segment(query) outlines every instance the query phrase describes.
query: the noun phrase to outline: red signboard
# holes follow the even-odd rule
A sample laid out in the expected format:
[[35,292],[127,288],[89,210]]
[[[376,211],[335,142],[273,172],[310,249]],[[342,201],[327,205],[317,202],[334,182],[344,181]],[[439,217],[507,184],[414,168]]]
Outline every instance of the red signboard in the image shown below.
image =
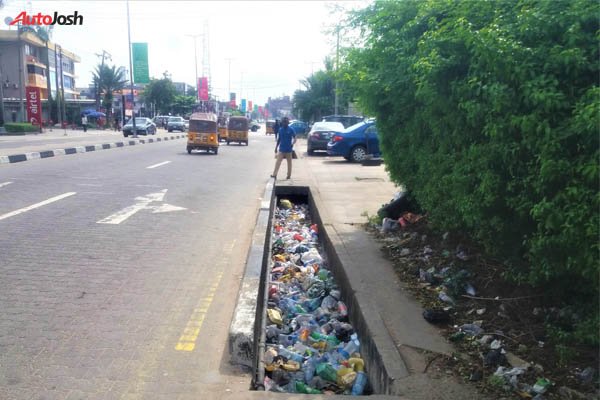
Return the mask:
[[27,117],[27,121],[34,125],[41,125],[42,121],[41,96],[41,92],[39,87],[26,86],[26,91]]
[[249,101],[248,104],[248,111],[251,112],[253,111],[253,105],[252,101]]
[[236,94],[234,93],[230,93],[230,107],[233,109],[237,108],[236,107]]
[[209,99],[208,86],[208,78],[206,77],[202,77],[198,79],[198,99],[201,101],[206,101]]

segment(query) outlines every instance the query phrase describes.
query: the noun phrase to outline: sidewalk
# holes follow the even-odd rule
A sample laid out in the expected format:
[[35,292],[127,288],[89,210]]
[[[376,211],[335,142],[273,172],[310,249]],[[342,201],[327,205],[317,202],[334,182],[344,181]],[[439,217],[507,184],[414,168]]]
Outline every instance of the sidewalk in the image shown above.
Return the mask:
[[391,264],[383,255],[378,244],[366,232],[361,225],[366,222],[363,212],[374,215],[382,204],[389,202],[397,189],[388,177],[384,166],[368,167],[350,163],[340,158],[323,155],[307,156],[305,141],[299,141],[297,147],[299,159],[294,160],[292,180],[281,180],[287,172],[285,162],[280,170],[276,186],[310,186],[311,192],[320,206],[319,211],[322,221],[343,265],[356,299],[369,326],[371,336],[378,338],[378,346],[383,343],[380,352],[387,367],[394,377],[392,392],[412,399],[452,399],[461,400],[486,398],[472,387],[461,383],[454,377],[428,363],[437,354],[451,355],[452,348],[439,333],[436,328],[423,319],[421,306],[403,288],[403,284],[398,279]]

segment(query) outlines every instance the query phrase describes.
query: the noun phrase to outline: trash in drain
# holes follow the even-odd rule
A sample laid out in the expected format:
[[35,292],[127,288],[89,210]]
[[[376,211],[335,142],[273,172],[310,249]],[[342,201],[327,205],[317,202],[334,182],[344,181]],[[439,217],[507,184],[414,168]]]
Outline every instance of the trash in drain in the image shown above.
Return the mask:
[[348,321],[348,310],[341,298],[341,293],[320,250],[317,225],[311,223],[308,206],[304,204],[294,204],[283,198],[275,210],[272,234],[272,254],[268,292],[266,339],[266,350],[264,356],[265,372],[264,387],[269,391],[314,394],[345,394],[362,395],[368,383],[360,353],[360,341],[353,327]]

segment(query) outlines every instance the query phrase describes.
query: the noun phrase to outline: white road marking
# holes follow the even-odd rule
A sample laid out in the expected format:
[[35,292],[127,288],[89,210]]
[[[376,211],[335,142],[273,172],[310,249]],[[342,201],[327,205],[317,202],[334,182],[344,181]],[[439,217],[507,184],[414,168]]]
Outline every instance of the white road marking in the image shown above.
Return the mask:
[[100,184],[91,184],[81,183],[76,184],[79,186],[96,187],[100,187],[104,185]]
[[140,211],[146,209],[153,210],[153,213],[163,213],[167,212],[185,210],[186,208],[171,205],[166,203],[155,206],[151,206],[150,203],[155,202],[162,202],[167,191],[167,189],[162,190],[162,191],[141,196],[135,198],[136,203],[117,212],[97,222],[101,224],[119,224]]
[[161,163],[160,163],[150,166],[146,167],[147,169],[151,169],[159,167],[163,165],[165,165],[171,162],[172,161],[166,161]]
[[68,192],[61,195],[53,197],[44,201],[29,206],[6,214],[0,215],[0,220],[6,219],[26,212],[63,199],[71,196],[76,194],[76,192]]
[[13,183],[12,181],[7,181],[9,182],[0,183],[0,187],[3,187]]

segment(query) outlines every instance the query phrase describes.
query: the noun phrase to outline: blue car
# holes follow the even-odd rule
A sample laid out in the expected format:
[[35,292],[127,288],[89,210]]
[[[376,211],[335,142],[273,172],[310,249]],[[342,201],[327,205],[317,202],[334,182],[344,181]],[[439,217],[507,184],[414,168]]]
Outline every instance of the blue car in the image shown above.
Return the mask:
[[308,126],[305,122],[297,120],[294,120],[290,122],[289,126],[293,129],[296,134],[296,135],[303,136],[307,134],[308,130]]
[[379,141],[375,121],[363,121],[351,126],[339,133],[334,134],[327,146],[327,153],[331,156],[343,156],[346,160],[354,162],[363,162],[369,154],[379,158],[380,154]]

